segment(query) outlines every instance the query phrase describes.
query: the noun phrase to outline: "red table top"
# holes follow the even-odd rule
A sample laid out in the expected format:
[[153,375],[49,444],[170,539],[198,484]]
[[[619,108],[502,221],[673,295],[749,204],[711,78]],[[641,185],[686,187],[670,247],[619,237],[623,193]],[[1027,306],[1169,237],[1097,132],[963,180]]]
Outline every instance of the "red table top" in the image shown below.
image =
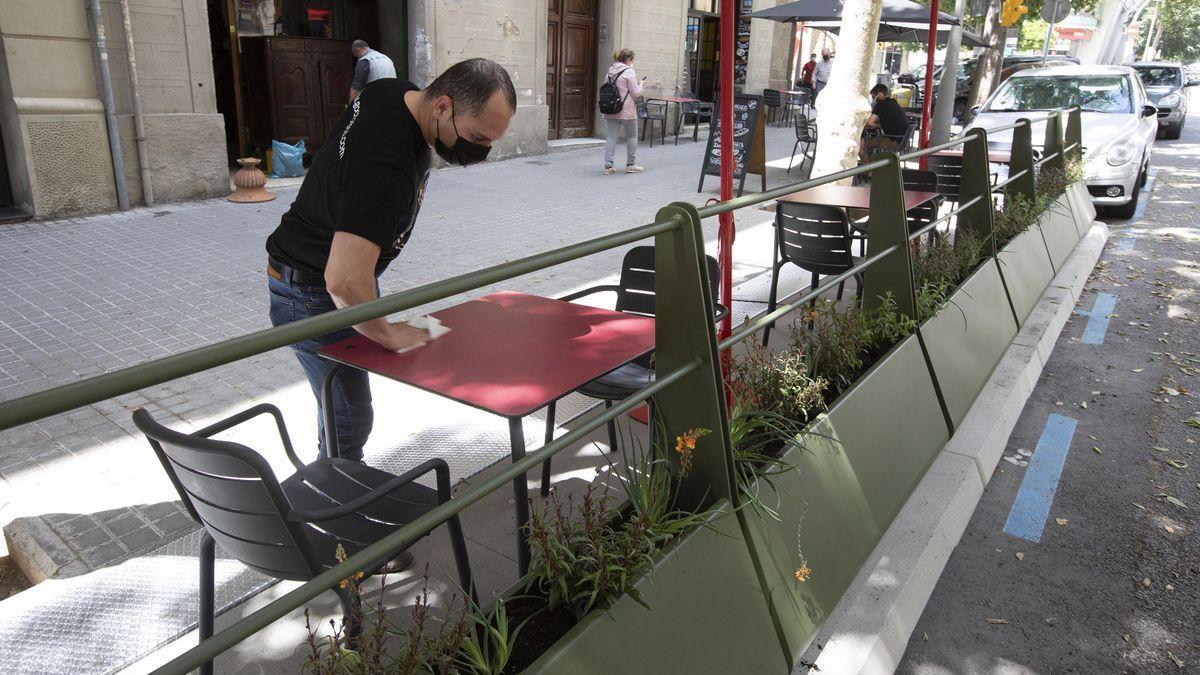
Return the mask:
[[[777,201],[783,202],[800,203],[852,208],[869,209],[871,188],[867,186],[846,186],[826,184],[781,197]],[[914,191],[903,191],[905,209],[909,210],[923,203],[939,197],[937,192]]]
[[433,313],[451,332],[411,352],[396,355],[361,335],[321,348],[321,356],[435,393],[505,417],[524,416],[654,348],[655,328],[654,319],[514,292],[499,292]]
[[[999,150],[992,150],[988,152],[988,161],[992,163],[1011,163],[1011,152]],[[963,150],[944,150],[932,154],[933,156],[952,157],[963,157]]]
[[668,102],[684,103],[703,102],[699,99],[682,97],[662,96],[658,96],[654,97],[650,97],[646,100],[670,101]]

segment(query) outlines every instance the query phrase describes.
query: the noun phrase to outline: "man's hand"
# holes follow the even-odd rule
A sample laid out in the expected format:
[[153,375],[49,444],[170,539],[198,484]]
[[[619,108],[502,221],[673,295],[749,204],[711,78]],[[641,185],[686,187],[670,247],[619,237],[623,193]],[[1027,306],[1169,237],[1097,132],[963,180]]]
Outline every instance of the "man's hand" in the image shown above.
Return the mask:
[[401,322],[387,324],[387,329],[384,335],[379,337],[383,338],[374,340],[386,349],[397,352],[428,343],[429,337],[427,330],[418,329]]

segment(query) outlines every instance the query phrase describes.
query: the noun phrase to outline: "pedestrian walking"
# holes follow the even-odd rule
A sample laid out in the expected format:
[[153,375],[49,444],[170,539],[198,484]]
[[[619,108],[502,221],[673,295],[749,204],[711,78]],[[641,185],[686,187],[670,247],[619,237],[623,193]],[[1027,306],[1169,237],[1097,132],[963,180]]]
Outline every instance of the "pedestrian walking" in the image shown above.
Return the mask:
[[813,71],[814,89],[815,89],[814,98],[819,95],[828,82],[830,78],[833,66],[833,56],[831,52],[828,48],[824,48],[821,53],[822,55],[821,61],[815,63]]
[[[430,172],[432,147],[447,163],[465,165],[485,161],[493,143],[504,135],[516,110],[516,91],[506,70],[491,60],[474,58],[451,66],[422,91],[410,82],[393,78],[377,80],[359,93],[315,157],[296,198],[266,242],[271,324],[276,326],[377,299],[379,293],[377,278],[400,253],[412,234]],[[321,394],[324,377],[335,364],[318,356],[318,349],[360,333],[387,349],[397,352],[422,345],[428,338],[427,331],[377,318],[334,333],[297,342],[291,346],[317,398],[320,455],[326,456]],[[335,376],[333,390],[338,448],[342,457],[360,461],[374,420],[367,373],[345,368]]]
[[361,39],[352,41],[351,53],[357,59],[350,91],[350,102],[370,83],[380,79],[396,78],[396,73],[394,65],[391,59],[385,55],[370,48],[367,42]]
[[[616,146],[620,130],[624,130],[626,141],[626,173],[641,173],[644,168],[636,164],[636,153],[638,144],[636,99],[642,96],[644,78],[638,79],[633,68],[635,54],[631,49],[624,48],[614,52],[614,62],[608,69],[600,98],[601,110],[606,118],[607,130],[603,173],[608,176],[616,172],[614,166]],[[619,100],[619,108],[614,104]]]
[[814,53],[810,55],[810,60],[802,66],[801,79],[796,85],[805,88],[813,89],[813,76],[815,68],[817,64],[817,55]]

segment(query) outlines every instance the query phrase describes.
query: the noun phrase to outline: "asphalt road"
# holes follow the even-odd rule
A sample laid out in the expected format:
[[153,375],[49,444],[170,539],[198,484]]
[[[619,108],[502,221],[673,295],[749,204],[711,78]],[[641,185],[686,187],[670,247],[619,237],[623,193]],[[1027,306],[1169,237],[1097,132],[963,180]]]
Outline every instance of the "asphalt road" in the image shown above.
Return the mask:
[[1008,447],[911,638],[898,672],[931,675],[947,673],[1152,673],[1200,672],[1200,429],[1184,423],[1200,416],[1200,307],[1200,122],[1193,113],[1179,141],[1158,140],[1140,214],[1129,221],[1107,219],[1113,236],[1012,435]]

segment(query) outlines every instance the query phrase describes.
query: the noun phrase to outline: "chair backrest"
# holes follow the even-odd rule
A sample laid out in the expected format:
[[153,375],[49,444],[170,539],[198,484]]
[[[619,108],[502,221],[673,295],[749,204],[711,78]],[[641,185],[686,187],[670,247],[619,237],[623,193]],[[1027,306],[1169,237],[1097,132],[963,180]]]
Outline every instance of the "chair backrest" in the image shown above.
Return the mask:
[[796,137],[797,141],[815,143],[817,140],[817,133],[816,120],[808,116],[801,114],[797,114],[795,122],[795,127]]
[[[647,316],[655,316],[655,248],[651,246],[637,246],[628,251],[623,259],[615,310]],[[713,301],[717,302],[720,275],[718,262],[711,256],[706,256],[710,287],[712,293]]]
[[636,97],[634,98],[636,113],[638,118],[645,119],[648,117],[648,108],[646,100],[642,97]]
[[763,89],[763,101],[764,105],[775,107],[782,105],[782,98],[780,90],[770,89]]
[[933,171],[916,169],[904,168],[902,172],[903,185],[905,190],[932,192],[936,192],[938,185],[938,174]]
[[778,202],[776,212],[776,243],[782,259],[813,273],[825,275],[838,274],[847,270],[853,265],[849,222],[845,212],[838,207],[785,202]]
[[937,174],[938,193],[956,200],[959,196],[962,176],[962,157],[930,155],[927,160],[927,168]]
[[292,509],[269,465],[260,455],[243,445],[181,433],[158,424],[146,410],[140,409],[133,413],[133,422],[146,436],[191,516],[199,522],[222,548],[248,566],[274,577],[289,579],[307,579],[321,571],[301,524],[289,522],[283,517]]

